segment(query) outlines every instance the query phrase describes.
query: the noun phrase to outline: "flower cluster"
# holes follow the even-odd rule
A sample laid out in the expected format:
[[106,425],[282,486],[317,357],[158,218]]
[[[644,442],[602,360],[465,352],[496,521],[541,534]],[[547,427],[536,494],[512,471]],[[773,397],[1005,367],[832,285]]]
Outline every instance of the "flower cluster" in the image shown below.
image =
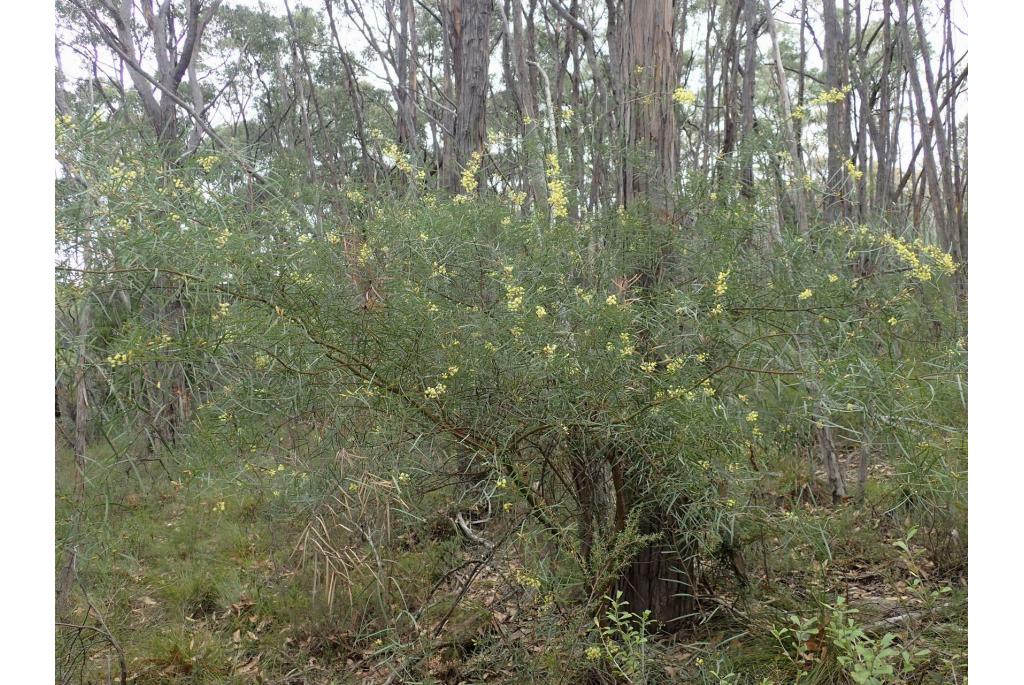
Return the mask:
[[715,291],[715,295],[718,297],[724,296],[728,289],[727,280],[732,270],[727,270],[723,272],[719,272],[716,282]]
[[531,588],[538,591],[541,587],[541,581],[536,577],[521,569],[517,569],[515,573],[516,581],[524,587]]
[[[632,340],[632,336],[626,332],[622,332],[619,337],[622,344],[619,350],[619,355],[623,357],[628,357],[633,355],[636,350],[635,345]],[[609,343],[609,347],[611,347],[611,343]]]
[[847,159],[845,166],[849,175],[853,181],[857,182],[864,176],[864,172],[858,169],[855,164],[851,161]]
[[548,204],[551,208],[551,215],[556,219],[569,215],[568,202],[565,196],[565,184],[559,176],[561,173],[561,167],[558,162],[558,155],[555,153],[550,153],[547,158],[548,194]]
[[659,391],[655,392],[655,399],[661,400],[665,397],[672,399],[684,399],[687,401],[692,401],[696,399],[696,394],[694,391],[679,387],[670,387],[667,392]]
[[525,291],[522,286],[506,284],[507,309],[511,312],[517,312],[521,310],[523,302],[523,298]]
[[112,367],[122,366],[131,363],[134,355],[133,351],[130,350],[124,353],[117,353],[111,356],[108,356],[106,360]]
[[847,84],[841,88],[834,88],[826,91],[811,101],[811,105],[832,104],[837,104],[843,102],[852,89],[851,85]]
[[109,190],[121,186],[127,189],[131,187],[139,176],[136,170],[128,168],[122,163],[118,162],[107,169],[111,178]]
[[557,153],[552,152],[547,155],[546,160],[546,170],[548,190],[548,201],[552,214],[553,218],[560,218],[568,216],[568,201],[566,196],[564,183],[560,177],[560,166]]
[[146,346],[149,348],[160,348],[168,346],[172,341],[172,337],[167,334],[162,334],[157,338],[155,338],[146,342]]
[[527,196],[525,191],[510,190],[505,195],[509,201],[510,204],[515,207],[520,207],[525,203]]
[[912,276],[918,280],[923,281],[927,281],[931,280],[933,274],[929,265],[923,263],[908,243],[904,239],[887,234],[881,237],[882,243],[892,248],[903,263],[910,267]]
[[383,146],[382,151],[384,155],[393,159],[396,167],[403,173],[408,174],[412,174],[414,169],[408,158],[398,147],[395,143],[390,142]]
[[921,246],[919,240],[914,243],[920,248],[921,252],[931,258],[939,270],[947,276],[951,275],[956,271],[957,267],[951,255],[933,245],[927,245]]
[[696,94],[682,87],[678,87],[673,91],[672,98],[675,103],[683,105],[689,105],[696,102]]
[[225,302],[221,302],[211,317],[213,321],[216,321],[227,316],[230,311],[230,304]]
[[70,115],[64,115],[56,117],[56,133],[55,137],[58,144],[64,143],[69,131],[73,131],[76,127],[75,123]]
[[357,258],[360,264],[365,265],[370,259],[373,255],[373,251],[368,242],[364,242],[360,247],[359,252]]
[[478,182],[477,175],[480,169],[482,158],[482,154],[479,150],[472,153],[472,154],[461,174],[460,183],[464,191],[468,195],[474,193],[478,187]]
[[574,288],[574,294],[582,300],[586,305],[592,303],[593,293],[585,290],[578,286]]
[[447,386],[443,383],[439,383],[434,386],[426,388],[424,391],[424,395],[429,399],[437,399],[444,395],[447,391]]
[[215,155],[208,155],[198,159],[197,162],[204,172],[209,173],[219,160],[219,158]]

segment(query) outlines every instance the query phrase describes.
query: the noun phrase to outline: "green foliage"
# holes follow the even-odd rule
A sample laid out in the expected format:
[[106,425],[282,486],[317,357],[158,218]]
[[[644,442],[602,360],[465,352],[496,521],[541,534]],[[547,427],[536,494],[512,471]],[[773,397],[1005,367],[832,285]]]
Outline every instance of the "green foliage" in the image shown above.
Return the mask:
[[775,628],[771,631],[788,656],[798,663],[807,663],[819,658],[833,659],[847,677],[858,685],[880,685],[902,681],[902,677],[912,672],[916,664],[929,655],[929,650],[925,649],[912,652],[897,645],[897,635],[886,633],[876,638],[868,635],[851,617],[859,611],[848,606],[842,596],[836,598],[835,604],[822,606],[828,616],[827,623],[816,617],[802,618],[792,614],[788,618],[792,625]]
[[648,682],[654,666],[652,655],[653,648],[651,642],[653,623],[648,609],[635,614],[628,611],[628,603],[622,600],[622,592],[617,592],[615,597],[605,597],[608,607],[604,615],[604,620],[594,618],[597,645],[587,649],[585,655],[588,661],[604,661],[616,676],[623,678],[628,682]]
[[[450,523],[459,512],[486,523],[479,535],[523,555],[517,591],[534,603],[538,623],[556,635],[556,619],[588,625],[596,604],[643,546],[656,542],[691,562],[706,588],[748,591],[737,560],[745,549],[771,549],[776,570],[831,563],[839,525],[791,500],[781,512],[770,492],[815,485],[805,457],[818,427],[829,426],[843,455],[866,451],[890,472],[869,482],[871,499],[901,531],[918,526],[901,548],[917,571],[927,562],[951,579],[966,565],[965,327],[948,256],[919,241],[903,240],[882,226],[819,225],[808,235],[774,237],[756,203],[721,202],[693,188],[687,226],[658,223],[643,206],[572,220],[524,211],[516,196],[446,200],[418,186],[399,204],[386,188],[315,188],[289,169],[270,169],[255,194],[222,153],[205,151],[179,165],[167,164],[118,134],[115,123],[90,120],[63,122],[59,142],[85,185],[58,192],[58,360],[64,375],[73,364],[74,316],[85,301],[94,309],[87,364],[96,423],[113,455],[95,482],[121,483],[123,471],[157,457],[203,509],[188,526],[161,532],[175,550],[217,520],[220,532],[207,557],[248,555],[242,521],[253,517],[288,541],[295,582],[313,597],[280,614],[341,616],[353,642],[390,654],[424,649],[424,626],[459,613],[451,592],[431,592],[461,563],[466,543]],[[836,604],[824,626],[837,667],[858,683],[890,682],[916,662],[892,637],[871,638]],[[640,683],[653,676],[650,616],[614,597],[591,646],[616,676]],[[252,579],[220,570],[205,573],[196,562],[157,595],[184,616],[224,612]],[[191,403],[190,423],[173,441],[152,438],[151,408],[184,391]],[[795,662],[804,659],[819,619],[798,619],[775,635]],[[163,548],[127,523],[130,540],[102,543],[147,566]],[[480,622],[467,620],[464,632],[486,645]],[[743,682],[724,666],[715,668],[716,682]],[[146,466],[133,479],[155,478]]]

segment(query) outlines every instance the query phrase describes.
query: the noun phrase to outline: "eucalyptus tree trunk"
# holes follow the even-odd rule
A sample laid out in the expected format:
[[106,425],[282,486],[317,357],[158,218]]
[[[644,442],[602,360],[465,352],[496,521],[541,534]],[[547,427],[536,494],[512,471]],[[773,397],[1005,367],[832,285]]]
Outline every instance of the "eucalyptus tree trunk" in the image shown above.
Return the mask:
[[718,7],[717,2],[711,2],[708,6],[704,40],[704,68],[703,72],[704,92],[700,134],[701,146],[699,157],[695,157],[696,163],[702,171],[706,173],[710,167],[712,155],[715,147],[712,143],[713,137],[713,107],[715,99],[714,72],[718,54],[717,44],[711,41],[714,32],[716,13]]
[[[824,208],[826,219],[833,221],[846,218],[849,214],[848,187],[848,174],[845,166],[849,153],[849,132],[846,97],[831,97],[826,105],[827,169],[826,195]],[[835,0],[823,0],[824,34],[825,85],[831,95],[842,91],[846,84],[843,77],[846,52],[844,37],[839,21]]]
[[885,217],[891,209],[894,168],[890,143],[892,96],[892,82],[893,40],[891,26],[891,2],[883,2],[883,54],[879,87],[879,113],[878,133],[879,145],[877,151],[873,208],[876,215]]
[[[808,25],[808,13],[807,0],[801,0],[800,25],[798,49],[799,59],[796,99],[796,105],[802,112],[806,101],[806,84],[807,52],[806,37]],[[804,124],[803,117],[794,122],[798,151],[802,161],[804,152],[802,142]]]
[[397,88],[395,94],[397,110],[396,134],[399,144],[411,156],[418,156],[417,94],[418,88],[417,74],[418,64],[418,38],[414,0],[400,0],[400,6],[397,35],[398,39],[396,63]]
[[[914,107],[919,125],[924,156],[924,172],[934,220],[938,235],[944,241],[947,236],[948,226],[946,207],[943,201],[943,185],[940,181],[938,166],[935,156],[935,140],[942,140],[942,135],[933,135],[932,121],[928,114],[917,63],[914,58],[912,38],[909,27],[908,0],[897,0],[900,17],[899,25],[903,47],[904,64],[908,73],[914,100]],[[925,63],[927,64],[927,52],[924,46],[924,37],[922,32],[922,50]],[[948,249],[950,245],[943,245]]]
[[618,102],[618,119],[620,126],[622,151],[618,192],[620,203],[627,207],[642,197],[649,201],[653,209],[665,216],[672,215],[678,157],[675,112],[671,95],[676,85],[673,4],[671,0],[622,0],[616,22],[615,65],[624,91]]
[[527,138],[534,122],[538,120],[538,108],[537,97],[531,86],[528,52],[525,42],[528,37],[524,30],[523,17],[523,8],[521,0],[497,0],[496,4],[501,14],[504,42],[504,62],[503,67],[507,90],[513,94],[520,119],[516,123],[523,145],[523,178],[532,204],[539,206],[546,203],[546,186],[543,156],[531,147]]
[[[658,221],[672,221],[678,159],[676,122],[672,94],[677,84],[674,32],[675,11],[671,0],[625,0],[609,3],[610,49],[618,99],[617,122],[622,152],[619,163],[618,198],[621,207],[645,200]],[[650,465],[621,447],[609,451],[608,460],[614,486],[617,530],[622,531],[629,517],[637,517],[640,534],[660,534],[659,540],[644,545],[631,560],[615,584],[632,612],[651,611],[651,617],[665,628],[674,630],[694,609],[692,596],[695,585],[693,555],[681,548],[686,545],[676,534],[679,528],[670,511],[656,504],[650,505],[649,491],[651,480]],[[659,266],[655,264],[633,278],[643,287],[651,285]]]
[[451,192],[458,192],[461,173],[473,153],[483,151],[486,134],[486,97],[488,84],[489,44],[493,0],[448,0],[444,7],[446,24],[452,51],[456,104],[451,147],[452,156],[446,172],[447,184]]
[[801,235],[805,235],[809,232],[806,197],[803,179],[806,174],[801,156],[798,135],[793,123],[792,110],[785,71],[780,49],[770,0],[765,0],[766,21],[771,39],[784,127],[789,148],[789,156],[795,178],[793,185],[794,204],[798,228]]
[[308,109],[308,100],[306,96],[304,80],[300,72],[297,38],[290,41],[291,67],[292,83],[294,83],[296,92],[296,105],[299,112],[303,143],[306,159],[308,176],[311,181],[316,182],[317,174]]
[[[213,0],[208,4],[200,0],[187,0],[185,7],[176,12],[169,0],[155,7],[152,0],[138,2],[151,44],[151,52],[156,65],[155,75],[151,76],[142,71],[141,47],[136,37],[135,22],[135,3],[129,0],[101,4],[114,25],[112,29],[102,21],[94,8],[83,0],[72,0],[100,33],[103,40],[117,53],[122,53],[126,68],[133,85],[140,98],[144,112],[159,141],[166,146],[174,147],[178,143],[177,93],[200,44],[205,30],[222,0]],[[179,35],[175,29],[177,24],[183,21],[184,29]],[[153,81],[158,84],[159,98],[153,93]]]
[[592,81],[593,95],[590,99],[589,154],[591,160],[588,208],[593,211],[601,205],[606,193],[606,181],[609,175],[608,165],[605,156],[606,131],[614,126],[611,122],[614,116],[610,102],[610,85],[605,73],[605,63],[598,55],[594,35],[595,29],[584,23],[578,13],[579,7],[575,2],[568,10],[560,0],[551,0],[552,4],[567,22],[571,30],[577,31],[582,37],[584,50]]
[[[953,180],[954,165],[949,152],[949,145],[946,130],[941,114],[938,93],[938,84],[933,72],[927,34],[923,24],[920,0],[912,0],[915,24],[920,48],[931,116],[924,134],[932,139],[938,158],[938,178],[928,180],[931,187],[930,193],[941,196],[942,212],[937,231],[943,249],[947,250],[957,259],[961,259],[961,248],[957,223],[957,206]],[[920,117],[923,122],[924,110],[922,104],[920,80],[915,64],[911,69],[911,82],[917,82],[914,96],[919,98]],[[907,9],[905,3],[899,3],[906,36],[909,32],[906,15]]]
[[754,174],[753,169],[754,135],[754,103],[757,43],[757,0],[743,0],[744,25],[746,33],[744,48],[743,73],[741,100],[742,130],[741,169],[740,177],[742,194],[749,199],[753,198]]
[[737,88],[736,83],[739,78],[739,61],[738,34],[739,19],[742,13],[744,0],[731,0],[724,4],[729,13],[728,26],[722,55],[721,78],[719,105],[722,115],[722,127],[721,146],[715,167],[715,174],[719,186],[727,182],[727,162],[734,154],[737,143],[737,114],[736,110]]

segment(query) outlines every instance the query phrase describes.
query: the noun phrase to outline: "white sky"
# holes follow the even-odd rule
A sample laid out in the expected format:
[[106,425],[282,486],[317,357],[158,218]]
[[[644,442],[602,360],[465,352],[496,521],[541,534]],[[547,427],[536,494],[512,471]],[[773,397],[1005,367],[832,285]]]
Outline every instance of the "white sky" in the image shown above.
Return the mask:
[[[954,26],[954,52],[958,57],[967,51],[967,19],[966,0],[950,0]],[[362,58],[367,43],[338,5],[335,14],[342,43]],[[926,7],[926,31],[931,38],[933,66],[937,61],[934,46],[941,44],[943,27],[939,9],[944,0],[923,0]],[[62,49],[62,58],[65,75],[70,80],[89,76],[88,62],[68,49]],[[776,7],[775,20],[781,26],[797,26],[800,3],[795,0],[782,0]],[[241,6],[257,9],[263,8],[279,15],[285,15],[285,0],[226,0],[224,6]],[[690,22],[685,39],[685,48],[698,51],[703,50],[704,20],[698,17]],[[381,76],[385,70],[378,59],[365,60],[366,71],[365,80],[377,87],[387,90],[387,83]],[[862,19],[882,17],[882,0],[860,0]],[[819,41],[823,38],[820,3],[810,2],[811,22]],[[117,75],[117,61],[112,53],[106,52],[106,57],[101,53],[100,63],[104,71],[111,76]],[[308,7],[319,13],[324,13],[323,3],[306,0],[289,0],[293,13],[302,7]],[[821,60],[812,40],[808,34],[808,67],[820,68]],[[688,88],[700,92],[702,75],[702,69],[694,67],[689,77]],[[771,49],[770,37],[763,35],[759,43],[762,62],[770,61]],[[501,68],[497,51],[491,66],[492,82],[500,88]],[[592,0],[590,6],[601,24],[606,10],[603,2]],[[214,124],[228,120],[228,112],[215,110],[207,113]],[[960,119],[967,115],[967,94],[958,103]],[[911,150],[909,127],[903,127],[905,134],[901,147]],[[155,66],[149,60],[143,65],[151,69]],[[211,68],[216,69],[219,65],[212,63]]]
[[[954,51],[958,57],[968,49],[966,0],[950,0],[954,26]],[[359,55],[368,45],[359,31],[352,27],[339,7],[335,14],[343,43]],[[225,6],[238,6],[268,10],[277,15],[285,15],[285,0],[226,0]],[[775,20],[779,25],[795,25],[799,22],[795,13],[799,8],[799,3],[788,0],[783,0],[776,9]],[[65,72],[68,78],[79,78],[87,75],[87,65],[77,56],[66,50],[62,54]],[[934,10],[925,26],[933,45],[940,44],[942,37],[941,15]],[[700,49],[703,39],[703,27],[693,24],[688,29],[686,40],[688,49]],[[881,18],[880,0],[861,0],[863,18]],[[323,14],[323,3],[291,0],[291,6],[293,13],[302,7],[308,7]],[[764,34],[760,43],[762,59],[767,60],[771,53],[769,38]],[[820,8],[812,1],[810,9],[812,23],[820,27]],[[820,60],[809,37],[809,63],[820,65]],[[372,59],[367,65],[371,73],[381,73],[380,63]],[[604,14],[603,4],[593,0],[599,16]],[[933,9],[939,0],[926,0],[924,4]],[[382,87],[387,84],[382,81],[375,84]],[[816,28],[820,40],[822,31]]]

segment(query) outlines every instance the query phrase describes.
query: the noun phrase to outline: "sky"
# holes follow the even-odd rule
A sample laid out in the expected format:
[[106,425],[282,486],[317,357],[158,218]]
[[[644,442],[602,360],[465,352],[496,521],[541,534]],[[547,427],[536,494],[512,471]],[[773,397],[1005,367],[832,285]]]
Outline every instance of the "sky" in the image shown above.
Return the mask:
[[[954,30],[954,48],[957,55],[962,55],[967,49],[967,19],[966,0],[949,0],[954,26],[960,30]],[[336,12],[342,42],[359,55],[368,45],[359,32],[347,24],[343,13]],[[285,14],[286,0],[226,0],[224,6],[241,6],[256,9],[264,8],[278,15]],[[779,25],[795,25],[799,3],[792,0],[783,0],[776,4],[775,19]],[[65,50],[63,56],[65,74],[69,79],[80,78],[88,75],[87,62]],[[926,30],[936,44],[942,40],[942,28],[939,14],[934,12],[931,21],[926,23]],[[863,16],[881,16],[881,0],[860,0]],[[370,60],[367,65],[370,72],[369,80],[379,87],[386,87],[384,81],[372,75],[382,73],[382,68],[377,60]],[[703,39],[703,31],[695,28],[689,32],[686,41],[688,49],[697,49]],[[289,0],[293,12],[302,7],[310,7],[322,13],[323,2],[304,2],[300,0]],[[771,53],[770,39],[764,34],[760,44],[762,58],[766,60]],[[820,3],[810,2],[812,22],[820,24]],[[810,64],[820,63],[816,51],[812,49],[809,56]],[[603,3],[594,2],[603,16]],[[930,7],[935,2],[925,1]],[[500,68],[494,68],[496,74],[500,72]]]
[[[949,0],[954,26],[954,52],[958,57],[967,51],[967,17],[966,0]],[[342,11],[335,11],[341,42],[362,57],[367,44],[361,33],[350,24]],[[62,64],[66,77],[70,80],[89,76],[88,61],[67,49],[62,49]],[[781,30],[785,25],[796,26],[800,4],[799,0],[776,0],[774,17]],[[942,17],[936,9],[940,0],[925,0],[924,4],[931,10],[926,18],[926,30],[934,46],[942,41]],[[263,8],[279,15],[285,15],[285,0],[225,0],[224,6],[241,6],[257,9]],[[704,36],[704,19],[692,19],[684,40],[686,49],[702,51]],[[381,89],[388,90],[388,86],[382,75],[385,70],[378,59],[365,60],[366,71],[363,80]],[[882,17],[882,0],[853,0],[861,2],[862,17]],[[820,3],[811,1],[809,5],[811,22],[820,41],[822,35]],[[492,82],[496,88],[501,88],[501,69],[498,53],[494,52],[491,68]],[[323,13],[323,2],[288,0],[293,12],[302,6]],[[762,62],[771,60],[772,48],[769,35],[762,35],[759,44]],[[113,76],[118,73],[114,56],[110,53],[100,60],[106,74]],[[687,87],[699,93],[703,74],[700,69],[692,69]],[[228,120],[229,112],[214,109],[207,114],[214,126]],[[813,68],[821,68],[821,57],[811,42],[809,49],[808,65]],[[909,127],[903,127],[901,145],[904,150],[912,149]],[[968,112],[966,93],[958,102],[958,113],[962,121]],[[598,22],[603,24],[604,3],[593,0],[591,7],[596,8]],[[143,64],[152,71],[155,66],[149,61]],[[363,0],[374,5],[378,0]],[[933,64],[937,61],[933,53]]]

